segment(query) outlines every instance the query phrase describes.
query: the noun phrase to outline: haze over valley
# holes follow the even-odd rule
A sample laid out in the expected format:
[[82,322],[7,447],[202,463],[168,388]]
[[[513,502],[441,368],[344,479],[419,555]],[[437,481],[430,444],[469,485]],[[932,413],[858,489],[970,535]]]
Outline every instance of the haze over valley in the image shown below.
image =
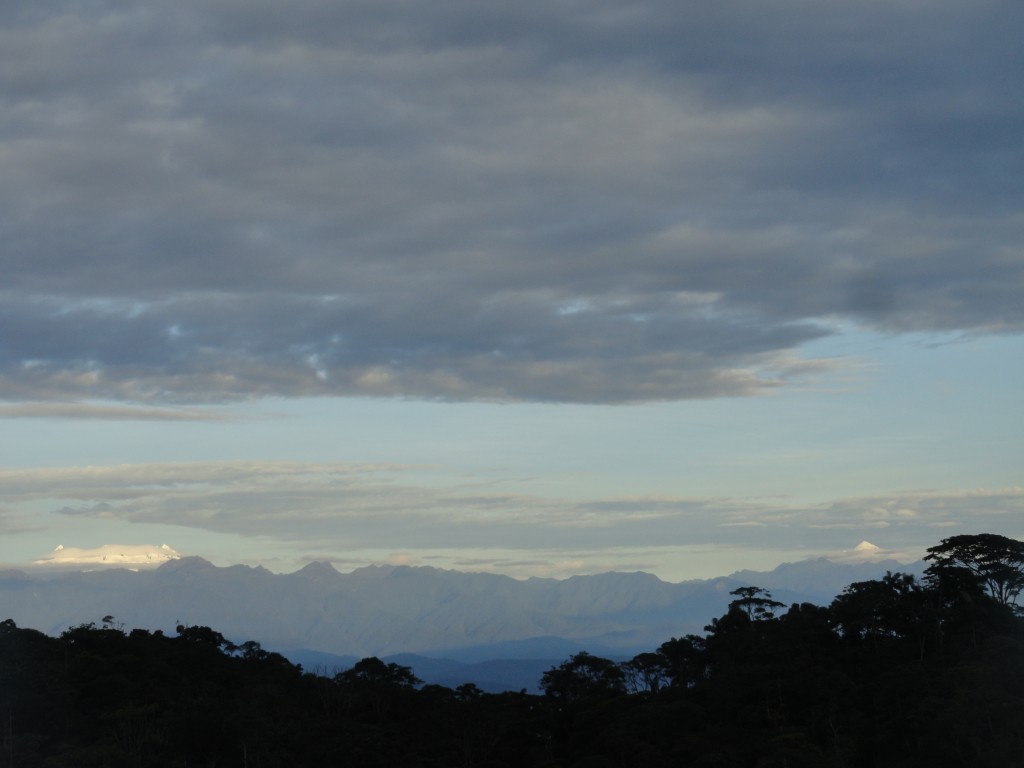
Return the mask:
[[[291,574],[274,574],[260,567],[218,567],[198,557],[180,557],[171,547],[126,547],[105,549],[106,567],[97,567],[94,554],[63,547],[52,554],[91,562],[92,570],[72,570],[49,563],[30,571],[0,571],[0,605],[6,617],[53,635],[107,616],[120,627],[160,629],[172,635],[177,625],[214,627],[235,643],[252,640],[311,665],[350,664],[361,657],[412,654],[461,662],[534,659],[532,688],[540,676],[537,670],[579,651],[627,657],[684,634],[701,633],[710,619],[724,612],[738,587],[752,585],[768,588],[784,604],[808,602],[826,606],[849,583],[881,577],[888,571],[920,572],[924,566],[871,557],[863,558],[858,562],[839,563],[824,559],[784,564],[770,572],[743,572],[708,580],[668,583],[646,573],[609,573],[564,579],[534,578],[519,580],[496,574],[447,571],[429,567],[369,566],[341,574],[328,563],[313,563]],[[132,571],[117,560],[117,554],[139,560]],[[161,554],[167,559],[156,568],[151,562]]]

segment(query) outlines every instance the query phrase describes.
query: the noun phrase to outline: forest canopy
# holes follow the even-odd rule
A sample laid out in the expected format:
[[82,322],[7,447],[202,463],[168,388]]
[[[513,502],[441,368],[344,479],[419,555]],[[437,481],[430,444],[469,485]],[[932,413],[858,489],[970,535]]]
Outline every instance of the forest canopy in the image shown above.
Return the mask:
[[179,625],[174,636],[138,628],[126,631],[113,616],[70,628],[56,638],[0,621],[0,766],[170,767],[199,766],[637,766],[992,766],[1024,765],[1024,622],[1018,602],[1024,571],[1021,542],[992,534],[949,537],[930,549],[924,579],[901,573],[850,585],[827,606],[780,603],[759,586],[739,587],[725,615],[711,618],[704,634],[676,637],[625,662],[580,653],[549,669],[541,681],[543,695],[520,693],[487,694],[471,684],[450,688],[423,684],[408,667],[371,657],[335,674],[304,670],[254,641],[231,642],[213,628]]

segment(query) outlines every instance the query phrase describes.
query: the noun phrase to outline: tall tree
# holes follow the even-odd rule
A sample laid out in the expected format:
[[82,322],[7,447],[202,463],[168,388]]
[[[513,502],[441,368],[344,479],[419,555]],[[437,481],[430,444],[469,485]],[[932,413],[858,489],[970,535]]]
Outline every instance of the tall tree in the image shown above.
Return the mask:
[[730,595],[736,595],[737,599],[730,603],[730,607],[735,607],[743,611],[751,621],[760,621],[774,618],[774,611],[778,608],[784,607],[784,604],[773,599],[770,592],[764,588],[752,586],[745,586],[731,591]]
[[1024,587],[1024,542],[999,535],[998,534],[960,535],[944,539],[937,545],[928,549],[924,559],[932,562],[925,574],[932,581],[938,583],[969,573],[996,601],[1005,606],[1013,606]]

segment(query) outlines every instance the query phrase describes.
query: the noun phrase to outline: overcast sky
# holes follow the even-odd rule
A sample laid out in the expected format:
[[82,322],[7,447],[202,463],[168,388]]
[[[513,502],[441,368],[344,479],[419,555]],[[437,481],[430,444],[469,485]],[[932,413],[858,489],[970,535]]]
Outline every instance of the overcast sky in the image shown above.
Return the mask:
[[851,550],[864,538],[908,560],[949,534],[984,531],[1024,537],[1024,5],[1006,0],[759,0],[755,2],[380,0],[7,1],[0,11],[0,564],[27,563],[57,546],[168,544],[183,553],[289,571],[318,558],[344,569],[385,560],[533,576],[644,568],[673,581]]

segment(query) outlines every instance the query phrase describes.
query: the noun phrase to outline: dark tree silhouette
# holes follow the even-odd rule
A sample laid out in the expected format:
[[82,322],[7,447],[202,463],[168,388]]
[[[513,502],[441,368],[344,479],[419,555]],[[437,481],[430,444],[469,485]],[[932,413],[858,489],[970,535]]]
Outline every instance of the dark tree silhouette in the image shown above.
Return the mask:
[[668,660],[661,652],[645,652],[635,656],[630,660],[619,665],[623,672],[626,690],[631,693],[656,693],[671,682],[672,678]]
[[412,688],[423,682],[413,674],[411,667],[390,663],[386,663],[376,657],[368,657],[359,661],[350,669],[340,673],[336,678],[344,682],[359,684],[369,684],[389,686],[400,688]]
[[924,559],[933,563],[926,571],[927,577],[939,583],[960,576],[966,571],[1001,605],[1013,606],[1024,587],[1024,542],[995,534],[978,534],[974,535],[960,535],[944,539],[937,545],[929,548]]
[[540,684],[546,695],[553,698],[565,700],[574,700],[591,697],[625,693],[625,676],[621,667],[613,661],[584,652],[580,652],[558,666],[550,669],[542,676]]
[[582,652],[547,671],[542,679],[545,695],[488,693],[475,686],[422,686],[410,668],[371,657],[332,677],[305,672],[251,640],[235,645],[210,627],[180,627],[176,638],[138,628],[126,633],[112,618],[73,627],[56,638],[0,620],[0,768],[77,766],[81,768],[183,768],[190,765],[241,768],[309,768],[342,764],[356,768],[402,766],[613,766],[623,768],[694,766],[885,768],[932,765],[989,768],[1024,765],[1024,619],[1006,606],[1018,595],[1015,541],[985,535],[948,539],[933,549],[929,577],[921,583],[904,573],[852,584],[827,607],[796,603],[786,611],[760,587],[741,587],[726,614],[710,622],[707,635],[675,638],[622,664]]
[[844,639],[867,643],[877,654],[886,649],[909,647],[918,659],[923,659],[929,638],[934,638],[938,625],[932,596],[909,574],[887,572],[881,580],[857,582],[846,587],[830,606],[832,619]]
[[729,593],[738,597],[729,605],[744,612],[751,621],[765,620],[774,618],[774,613],[776,609],[784,607],[784,604],[773,599],[770,592],[764,588],[753,586],[747,586],[734,589]]
[[706,643],[704,638],[693,634],[688,634],[681,638],[673,638],[659,646],[658,652],[665,660],[667,673],[672,685],[683,688],[689,688],[707,677],[707,662]]

